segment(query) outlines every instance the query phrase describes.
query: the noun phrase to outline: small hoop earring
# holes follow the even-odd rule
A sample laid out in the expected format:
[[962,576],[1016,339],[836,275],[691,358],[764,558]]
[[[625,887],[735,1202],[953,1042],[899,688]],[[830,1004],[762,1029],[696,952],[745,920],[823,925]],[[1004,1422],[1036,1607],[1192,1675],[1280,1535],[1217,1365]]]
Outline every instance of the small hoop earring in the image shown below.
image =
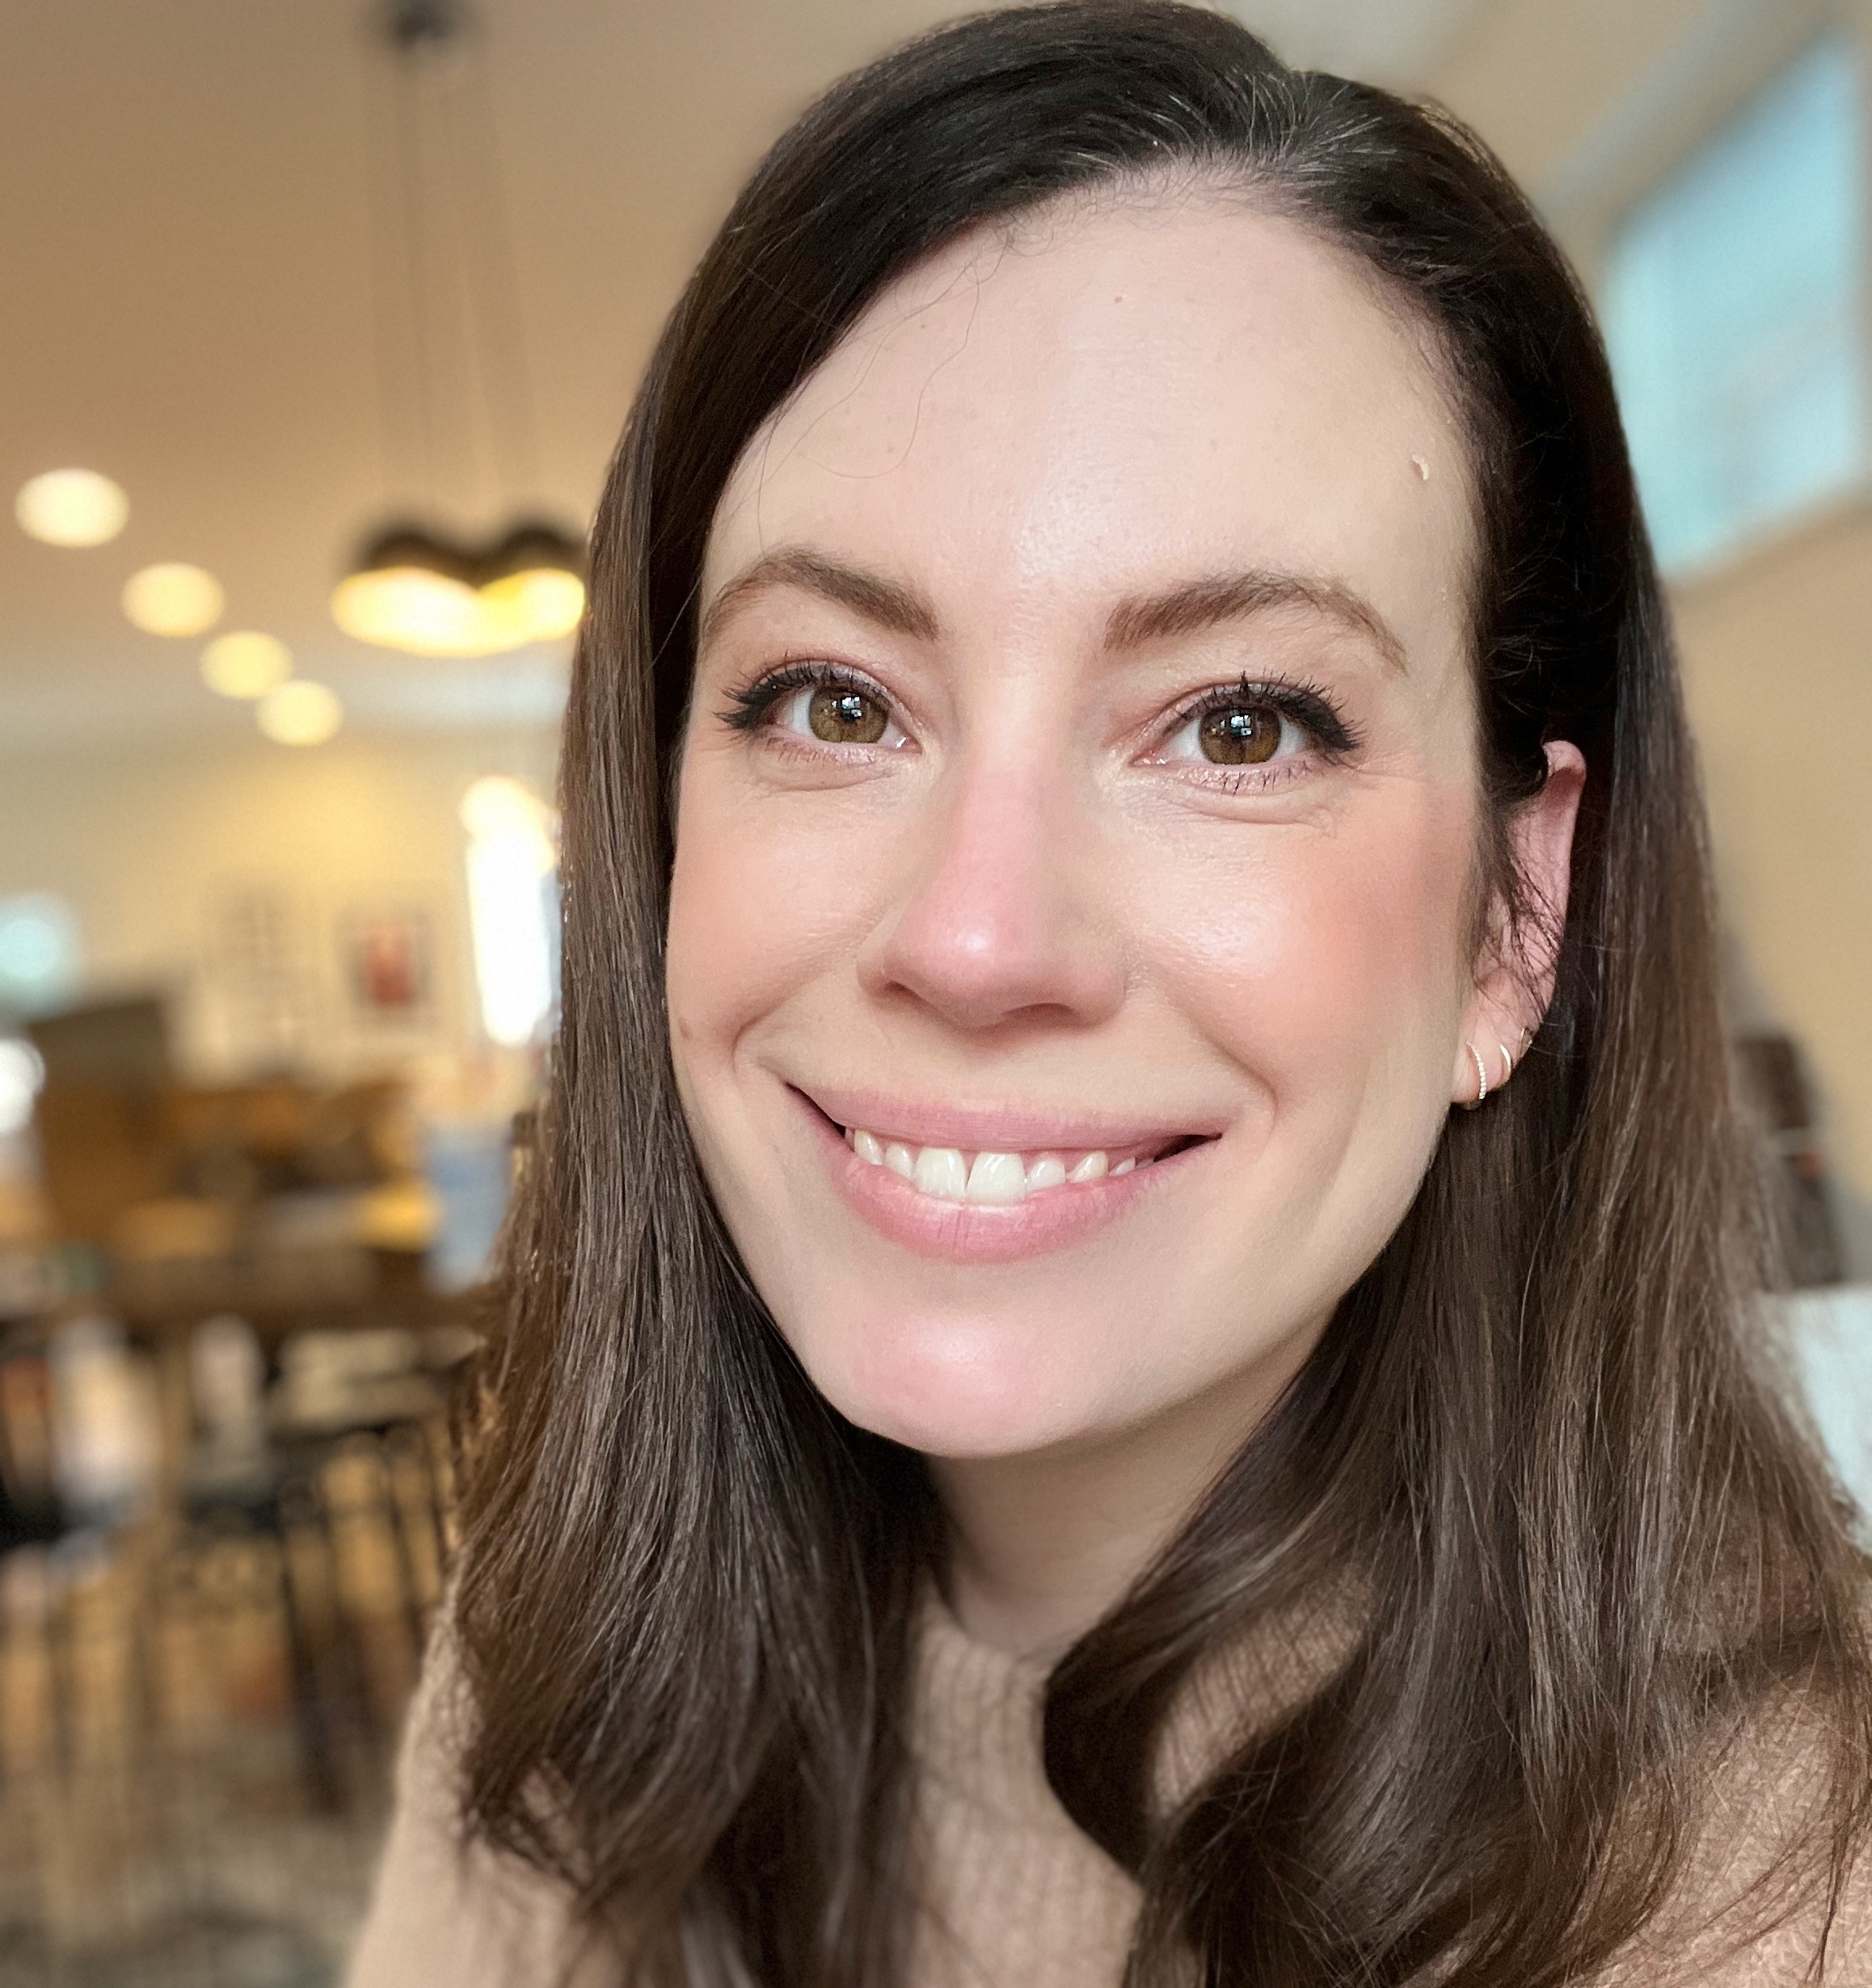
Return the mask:
[[1503,1061],[1503,1072],[1500,1085],[1498,1089],[1505,1087],[1512,1077],[1515,1066],[1515,1059],[1505,1044],[1498,1043]]
[[1465,1042],[1465,1047],[1468,1049],[1476,1068],[1478,1082],[1478,1096],[1469,1109],[1478,1109],[1486,1099],[1489,1089],[1486,1066],[1480,1053],[1472,1043]]

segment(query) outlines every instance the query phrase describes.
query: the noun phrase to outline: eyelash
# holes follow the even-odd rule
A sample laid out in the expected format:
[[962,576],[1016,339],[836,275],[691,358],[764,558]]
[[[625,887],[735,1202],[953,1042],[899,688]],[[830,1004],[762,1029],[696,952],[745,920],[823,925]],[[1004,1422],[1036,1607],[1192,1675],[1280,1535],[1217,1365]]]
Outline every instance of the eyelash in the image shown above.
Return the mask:
[[1189,723],[1216,712],[1251,704],[1273,710],[1307,733],[1327,757],[1337,760],[1356,751],[1362,736],[1324,687],[1312,682],[1252,679],[1245,673],[1235,684],[1216,686],[1200,694],[1174,718],[1165,735],[1172,735]]
[[[1315,683],[1252,680],[1245,673],[1237,683],[1208,689],[1178,711],[1161,735],[1168,739],[1193,721],[1246,702],[1272,709],[1306,732],[1329,760],[1340,760],[1358,750],[1362,736],[1324,688]],[[782,698],[798,689],[827,687],[854,689],[894,710],[894,701],[878,684],[860,673],[825,662],[803,660],[786,663],[729,694],[729,706],[719,716],[731,728],[749,735],[761,731]],[[1267,784],[1271,778],[1284,777],[1285,762],[1271,762],[1265,768],[1231,768],[1213,762],[1200,777],[1234,793],[1247,784]]]
[[856,690],[893,709],[893,701],[880,686],[862,675],[830,663],[811,661],[786,663],[743,688],[729,693],[730,708],[719,714],[723,722],[735,730],[752,734],[761,729],[782,698],[797,689],[829,687]]

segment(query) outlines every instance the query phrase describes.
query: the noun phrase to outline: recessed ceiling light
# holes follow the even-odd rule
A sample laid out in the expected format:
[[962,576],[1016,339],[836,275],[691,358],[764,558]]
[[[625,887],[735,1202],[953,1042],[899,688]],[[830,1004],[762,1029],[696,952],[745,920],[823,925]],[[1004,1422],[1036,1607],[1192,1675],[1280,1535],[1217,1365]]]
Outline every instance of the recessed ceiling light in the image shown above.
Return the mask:
[[115,481],[98,473],[79,468],[48,471],[29,479],[17,492],[15,507],[17,520],[27,535],[44,543],[66,547],[89,547],[105,543],[117,536],[128,520],[129,505],[126,494]]
[[145,567],[132,575],[124,588],[122,600],[124,612],[133,624],[149,633],[171,637],[185,637],[203,633],[219,619],[226,601],[221,586],[212,574],[191,564],[168,562]]
[[315,745],[328,739],[339,730],[343,717],[342,704],[335,693],[325,685],[306,679],[287,681],[267,692],[259,701],[255,716],[261,731],[278,743],[300,746]]
[[293,660],[288,647],[277,638],[259,631],[242,630],[226,633],[208,644],[201,656],[201,675],[209,688],[224,697],[244,699],[258,698],[291,677]]

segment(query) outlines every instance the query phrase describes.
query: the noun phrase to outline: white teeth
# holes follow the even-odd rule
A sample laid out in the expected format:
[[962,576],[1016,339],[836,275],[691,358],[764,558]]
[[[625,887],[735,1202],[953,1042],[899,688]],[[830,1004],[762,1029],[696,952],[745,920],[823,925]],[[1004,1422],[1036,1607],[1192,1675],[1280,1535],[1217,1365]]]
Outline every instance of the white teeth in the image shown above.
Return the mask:
[[1018,1154],[982,1152],[977,1155],[969,1171],[966,1184],[966,1198],[972,1202],[1005,1205],[1024,1201],[1029,1190],[1025,1167]]
[[925,1146],[916,1156],[913,1177],[915,1187],[920,1192],[947,1200],[960,1201],[965,1198],[968,1177],[962,1154],[959,1149]]
[[971,1158],[960,1149],[941,1147],[913,1148],[897,1141],[887,1142],[866,1130],[850,1127],[843,1135],[858,1158],[866,1165],[883,1167],[911,1184],[919,1193],[943,1200],[990,1206],[1014,1206],[1036,1192],[1124,1176],[1149,1161],[1134,1154],[1113,1164],[1104,1151],[1088,1151],[1069,1169],[1059,1152],[1044,1152],[1027,1159],[1015,1152],[980,1152]]

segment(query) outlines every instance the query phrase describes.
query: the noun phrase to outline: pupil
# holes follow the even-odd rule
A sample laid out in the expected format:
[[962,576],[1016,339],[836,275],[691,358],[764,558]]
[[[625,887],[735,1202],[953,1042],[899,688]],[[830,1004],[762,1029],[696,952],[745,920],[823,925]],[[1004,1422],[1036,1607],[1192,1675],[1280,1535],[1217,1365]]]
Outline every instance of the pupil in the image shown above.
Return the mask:
[[810,702],[808,716],[812,731],[821,740],[833,743],[875,743],[883,737],[886,722],[886,713],[875,700],[858,690],[828,686],[815,690]]
[[1204,756],[1213,762],[1226,764],[1260,764],[1272,757],[1280,743],[1281,725],[1279,714],[1265,705],[1218,710],[1207,714],[1200,722],[1199,735]]

